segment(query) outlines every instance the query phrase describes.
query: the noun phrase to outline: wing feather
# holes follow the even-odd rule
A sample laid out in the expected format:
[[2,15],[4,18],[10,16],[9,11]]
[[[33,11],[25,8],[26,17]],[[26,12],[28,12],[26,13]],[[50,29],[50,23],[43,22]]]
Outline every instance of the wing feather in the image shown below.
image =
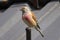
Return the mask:
[[32,11],[32,17],[37,24],[37,27],[40,29],[39,25],[38,25],[36,17],[34,13]]
[[32,18],[35,19],[33,20],[37,22],[37,20],[35,15],[32,11]]

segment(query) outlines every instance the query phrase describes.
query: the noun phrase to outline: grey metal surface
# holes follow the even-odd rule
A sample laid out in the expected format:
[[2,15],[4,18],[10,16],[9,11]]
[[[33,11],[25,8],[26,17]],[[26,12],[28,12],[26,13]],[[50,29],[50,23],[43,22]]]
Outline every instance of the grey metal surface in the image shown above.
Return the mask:
[[[21,18],[21,14],[23,13],[19,10],[21,8],[22,5],[27,5],[28,6],[27,4],[16,4],[11,6],[7,10],[1,14],[1,16],[0,16],[0,40],[26,40],[26,37],[25,37],[26,35],[25,35],[25,28],[28,27],[23,22]],[[59,12],[60,12],[60,7],[59,7],[59,3],[58,2],[51,2],[47,4],[45,7],[40,10],[34,11],[35,14],[42,29],[41,31],[43,31],[44,34],[46,37],[45,37],[45,40],[50,40],[50,38],[52,38],[51,40],[54,39],[51,36],[53,36],[55,38],[54,36],[53,33],[56,33],[53,31],[54,30],[56,29],[56,31],[58,32],[59,35],[59,31],[58,30],[59,30],[59,27],[58,24],[59,22],[55,22],[55,19],[56,21],[58,20],[59,21],[59,19],[57,19],[60,16]],[[35,29],[32,29],[32,40],[40,40],[41,39],[41,40],[44,40],[44,39],[42,39],[42,37],[40,35]],[[55,26],[55,28],[54,28],[55,23],[56,23],[56,24],[58,27]],[[57,38],[58,35],[57,35],[57,33],[56,34],[57,35],[56,38],[58,39],[59,37]],[[52,31],[50,31],[50,29],[52,30]],[[53,23],[54,21],[55,23]],[[53,26],[53,28],[52,27]],[[49,28],[51,28],[49,29]],[[52,32],[50,33],[50,32]],[[57,19],[57,20],[56,19]],[[57,29],[56,28],[57,28]],[[53,29],[53,30],[52,29]],[[47,34],[48,34],[48,35]],[[52,35],[51,34],[52,34]],[[49,38],[49,39],[48,39]]]
[[[35,38],[35,40],[60,40],[60,5],[56,7],[56,9],[54,11],[51,12],[51,14],[48,17],[46,17],[46,19],[44,19],[44,21],[42,22],[42,27],[47,27],[47,28],[43,31],[44,35],[46,36],[43,38],[40,37],[39,35],[37,38]],[[47,26],[48,26],[48,27]]]

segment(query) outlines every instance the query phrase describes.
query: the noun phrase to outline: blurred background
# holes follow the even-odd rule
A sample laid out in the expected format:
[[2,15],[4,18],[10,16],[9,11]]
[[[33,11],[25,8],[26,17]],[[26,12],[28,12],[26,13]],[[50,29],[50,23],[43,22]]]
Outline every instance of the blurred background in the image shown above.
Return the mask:
[[28,25],[25,25],[21,18],[22,14],[22,12],[20,10],[21,7],[25,5],[29,7],[34,13],[36,16],[38,20],[38,22],[41,28],[41,30],[45,37],[43,39],[41,36],[35,29],[32,29],[31,36],[31,40],[60,40],[60,0],[0,0],[0,40],[26,40],[26,30],[25,30],[27,26]]
[[46,5],[48,2],[55,1],[60,1],[58,0],[0,0],[0,10],[6,9],[13,4],[24,3],[30,4],[29,5],[30,7],[34,9],[39,9]]
[[27,3],[32,7],[35,9],[40,8],[42,7],[40,6],[43,6],[52,0],[1,0],[0,3],[0,10],[5,9],[6,9],[13,4],[23,3]]

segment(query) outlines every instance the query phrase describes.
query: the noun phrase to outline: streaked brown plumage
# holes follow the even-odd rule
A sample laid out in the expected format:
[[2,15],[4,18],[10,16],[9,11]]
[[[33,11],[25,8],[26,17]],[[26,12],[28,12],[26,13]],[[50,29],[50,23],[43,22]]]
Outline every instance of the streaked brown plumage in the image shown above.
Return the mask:
[[40,32],[40,28],[38,24],[37,20],[33,12],[26,6],[25,6],[23,7],[22,7],[21,11],[22,9],[22,20],[25,21],[23,22],[29,26],[29,27],[34,28],[40,33],[43,38],[45,36]]

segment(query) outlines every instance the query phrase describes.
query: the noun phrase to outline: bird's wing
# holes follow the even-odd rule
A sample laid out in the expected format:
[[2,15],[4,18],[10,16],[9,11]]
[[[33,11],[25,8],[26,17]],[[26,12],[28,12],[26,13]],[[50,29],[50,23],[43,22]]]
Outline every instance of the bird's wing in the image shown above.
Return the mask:
[[36,20],[37,26],[40,30],[41,29],[38,24],[35,14],[32,12],[32,17],[34,20],[35,22]]
[[32,11],[32,18],[35,19],[33,20],[37,22],[37,20],[35,15]]

